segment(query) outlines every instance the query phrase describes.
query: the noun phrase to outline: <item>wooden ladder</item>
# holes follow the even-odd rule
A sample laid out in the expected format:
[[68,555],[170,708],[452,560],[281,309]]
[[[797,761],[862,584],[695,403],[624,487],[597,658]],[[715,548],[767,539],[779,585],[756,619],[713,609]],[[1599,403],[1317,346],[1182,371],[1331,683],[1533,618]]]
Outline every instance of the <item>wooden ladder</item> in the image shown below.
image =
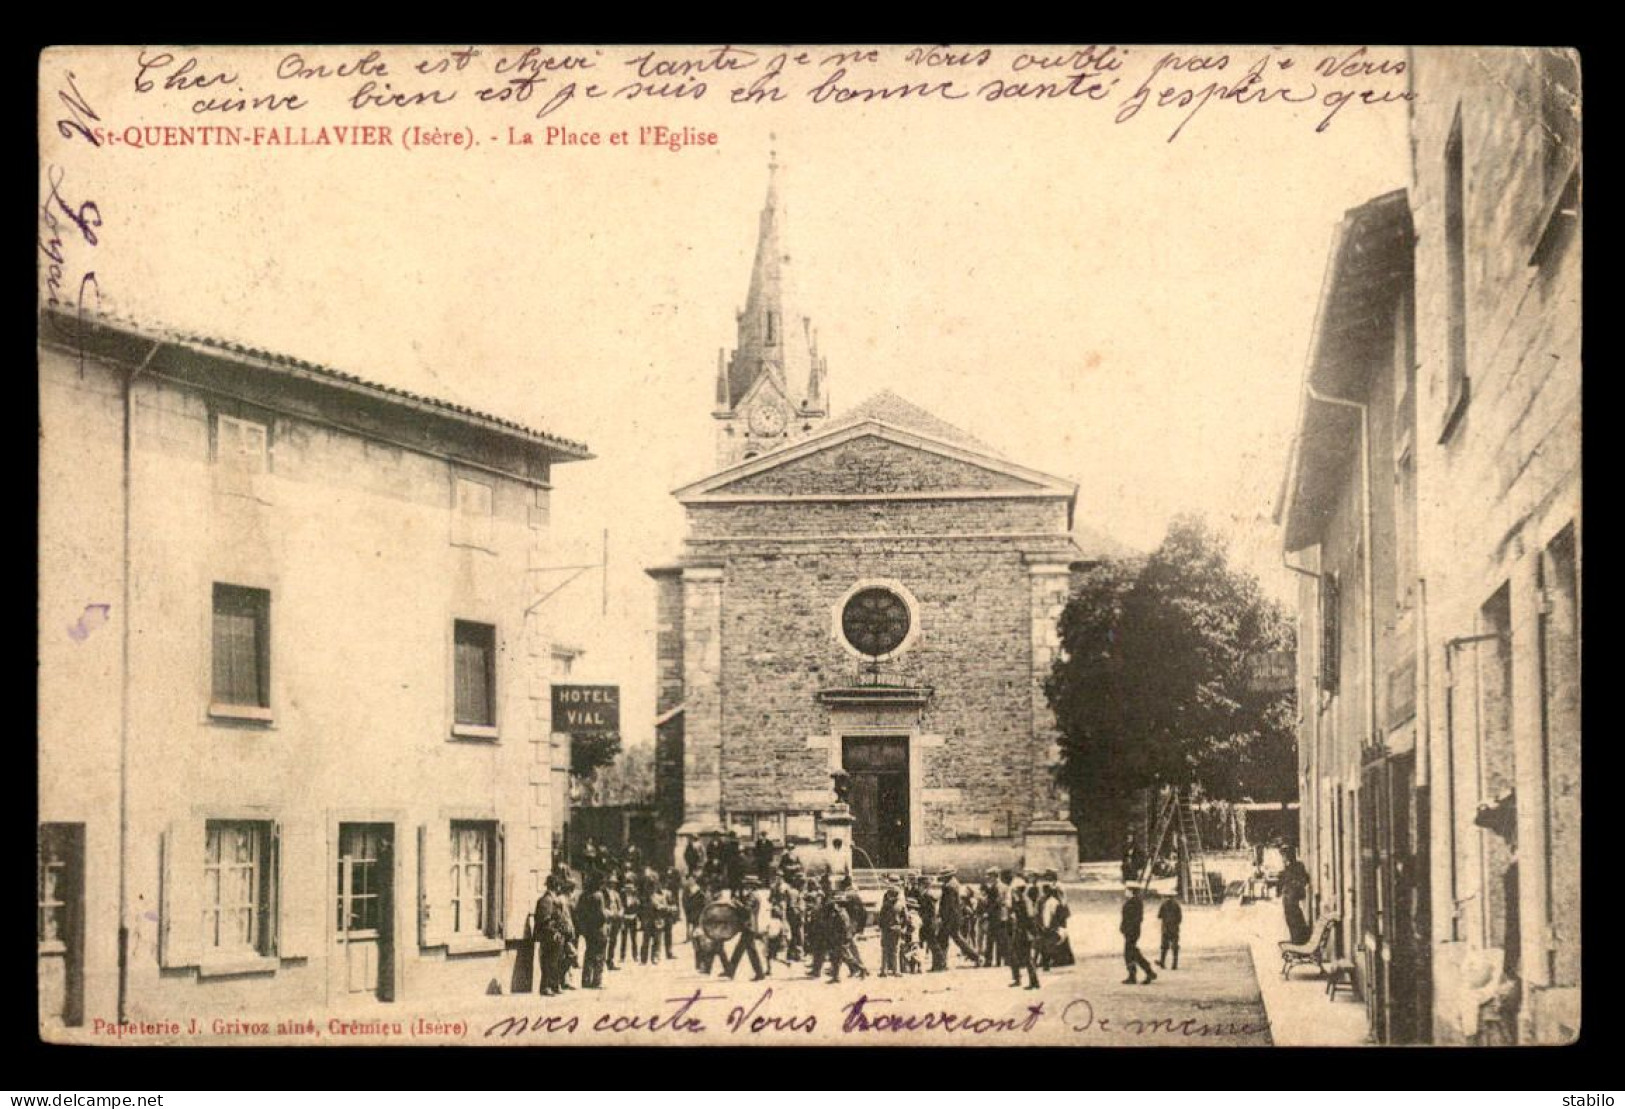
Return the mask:
[[1186,902],[1190,904],[1210,905],[1214,903],[1202,846],[1199,828],[1192,806],[1188,801],[1180,801],[1176,790],[1175,801],[1178,811],[1180,881]]

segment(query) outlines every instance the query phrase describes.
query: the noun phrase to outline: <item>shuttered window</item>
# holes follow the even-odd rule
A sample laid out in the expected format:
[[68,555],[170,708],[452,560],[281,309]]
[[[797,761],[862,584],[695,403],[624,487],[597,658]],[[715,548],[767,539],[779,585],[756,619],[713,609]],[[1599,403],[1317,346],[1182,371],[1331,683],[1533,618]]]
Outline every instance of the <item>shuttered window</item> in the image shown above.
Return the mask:
[[484,936],[490,934],[490,909],[493,875],[491,861],[494,854],[494,827],[487,822],[453,822],[451,829],[452,862],[451,871],[451,931],[457,936]]
[[216,583],[213,592],[213,701],[225,705],[269,707],[268,627],[270,596],[268,591]]
[[493,626],[463,621],[455,621],[455,724],[489,727],[495,726],[494,669],[495,631]]
[[210,821],[206,822],[203,912],[203,945],[206,958],[211,952],[226,955],[263,955],[272,952],[271,828],[267,823],[251,821]]
[[1329,694],[1337,694],[1339,687],[1341,638],[1340,633],[1340,588],[1338,575],[1328,574],[1321,578],[1321,651],[1320,666],[1322,691]]

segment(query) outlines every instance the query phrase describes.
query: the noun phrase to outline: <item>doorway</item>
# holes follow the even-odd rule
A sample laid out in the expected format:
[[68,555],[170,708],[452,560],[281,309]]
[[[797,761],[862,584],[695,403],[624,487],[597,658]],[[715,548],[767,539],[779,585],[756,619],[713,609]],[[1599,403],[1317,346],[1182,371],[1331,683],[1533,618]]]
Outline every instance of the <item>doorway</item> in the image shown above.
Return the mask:
[[394,874],[393,825],[378,823],[343,823],[339,825],[334,973],[336,993],[344,998],[369,995],[381,1001],[393,1001],[394,916],[393,895]]
[[909,806],[908,741],[907,736],[849,736],[842,739],[842,766],[851,776],[851,804],[854,821],[853,832],[854,863],[860,866],[880,868],[901,868],[907,866],[910,835]]
[[48,823],[40,825],[37,847],[37,935],[40,1017],[42,1024],[75,1027],[83,1025],[84,871],[84,824]]

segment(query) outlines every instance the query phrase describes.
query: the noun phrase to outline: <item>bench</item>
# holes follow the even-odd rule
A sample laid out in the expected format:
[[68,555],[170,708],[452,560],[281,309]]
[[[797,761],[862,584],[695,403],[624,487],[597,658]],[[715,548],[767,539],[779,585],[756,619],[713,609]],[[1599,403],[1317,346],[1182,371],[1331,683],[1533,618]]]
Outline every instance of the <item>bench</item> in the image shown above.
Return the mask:
[[1333,913],[1322,916],[1317,921],[1308,941],[1297,945],[1288,940],[1278,941],[1282,957],[1282,979],[1288,978],[1291,970],[1302,965],[1312,964],[1325,975],[1328,959],[1326,952],[1332,933],[1332,928],[1340,920],[1340,914]]

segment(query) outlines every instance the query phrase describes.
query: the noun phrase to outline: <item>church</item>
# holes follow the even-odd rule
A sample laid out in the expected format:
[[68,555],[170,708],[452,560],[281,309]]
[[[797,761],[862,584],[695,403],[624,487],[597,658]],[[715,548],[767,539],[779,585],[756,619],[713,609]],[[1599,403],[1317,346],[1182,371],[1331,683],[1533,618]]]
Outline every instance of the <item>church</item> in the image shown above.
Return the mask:
[[858,867],[1076,866],[1076,835],[1054,781],[1058,735],[1042,688],[1057,649],[1056,621],[1080,572],[1120,547],[1074,525],[1078,484],[1025,466],[888,390],[832,416],[827,363],[809,319],[797,313],[777,172],[772,164],[748,291],[731,354],[719,353],[715,386],[715,471],[673,493],[686,511],[687,534],[677,559],[648,571],[658,585],[657,800],[664,837],[679,855],[688,839],[725,831],[792,844],[822,843],[837,770],[848,774],[852,861]]

